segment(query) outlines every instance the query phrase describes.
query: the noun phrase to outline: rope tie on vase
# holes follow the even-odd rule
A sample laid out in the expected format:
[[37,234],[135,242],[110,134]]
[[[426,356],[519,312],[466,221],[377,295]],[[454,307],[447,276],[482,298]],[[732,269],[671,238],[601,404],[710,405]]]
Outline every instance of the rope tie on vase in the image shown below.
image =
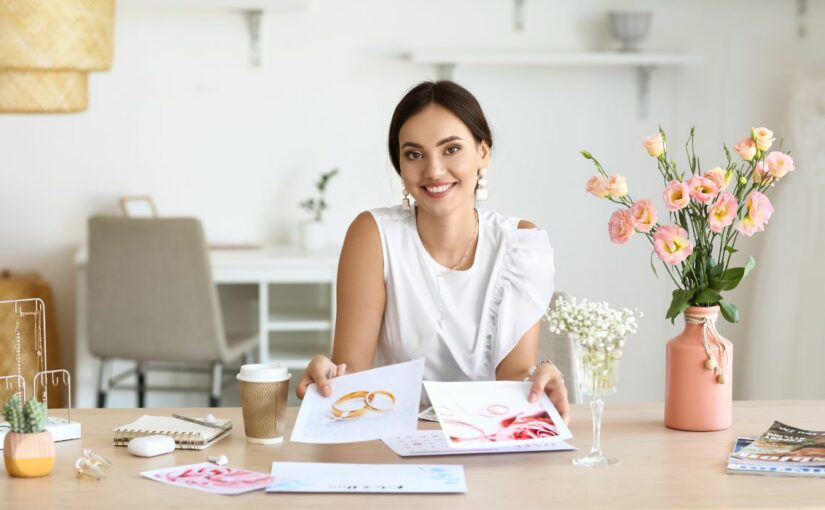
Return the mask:
[[[716,376],[717,383],[724,384],[727,382],[726,370],[729,365],[729,356],[723,338],[716,328],[715,324],[718,314],[702,315],[685,312],[685,321],[689,324],[702,325],[703,333],[703,345],[708,358],[705,363],[705,367],[709,370],[713,371]],[[716,345],[719,355],[719,361],[717,362],[710,344],[709,339]]]

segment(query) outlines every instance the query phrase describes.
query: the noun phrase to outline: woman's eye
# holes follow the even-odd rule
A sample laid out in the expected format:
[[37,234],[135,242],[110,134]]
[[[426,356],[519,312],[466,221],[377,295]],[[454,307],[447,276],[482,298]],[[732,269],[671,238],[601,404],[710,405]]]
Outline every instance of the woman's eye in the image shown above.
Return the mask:
[[423,155],[419,152],[415,151],[410,151],[405,154],[405,157],[409,160],[416,160],[420,159]]
[[447,148],[445,152],[448,154],[453,154],[461,150],[461,147],[458,145],[452,145]]

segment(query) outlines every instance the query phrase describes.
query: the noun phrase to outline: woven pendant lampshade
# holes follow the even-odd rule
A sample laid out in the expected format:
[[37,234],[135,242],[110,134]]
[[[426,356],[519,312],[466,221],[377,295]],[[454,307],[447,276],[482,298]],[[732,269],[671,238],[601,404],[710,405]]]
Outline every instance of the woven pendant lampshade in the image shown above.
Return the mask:
[[88,102],[87,83],[87,72],[111,69],[113,49],[114,0],[0,0],[0,112],[73,112],[85,110]]
[[77,71],[2,71],[0,75],[0,112],[16,113],[77,112],[85,110],[88,103],[87,72]]

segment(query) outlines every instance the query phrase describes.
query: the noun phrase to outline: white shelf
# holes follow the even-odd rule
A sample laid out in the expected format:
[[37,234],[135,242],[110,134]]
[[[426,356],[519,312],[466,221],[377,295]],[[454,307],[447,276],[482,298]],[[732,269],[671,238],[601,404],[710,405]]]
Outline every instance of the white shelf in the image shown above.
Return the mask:
[[432,65],[449,65],[500,66],[504,65],[519,66],[624,66],[628,67],[649,66],[683,66],[699,64],[700,59],[694,55],[675,53],[615,52],[568,52],[529,51],[473,50],[460,51],[450,50],[441,51],[435,50],[411,51],[406,57],[413,63]]
[[701,60],[698,56],[680,53],[630,52],[560,52],[529,50],[418,50],[407,53],[404,57],[412,63],[435,66],[439,79],[452,79],[457,66],[533,66],[556,67],[625,67],[635,69],[637,76],[637,89],[639,118],[646,118],[647,114],[651,74],[654,69],[666,67],[675,68],[699,64]]
[[274,349],[269,351],[269,360],[281,362],[291,371],[298,371],[296,376],[293,372],[293,381],[297,382],[296,377],[300,377],[300,375],[307,366],[312,357],[318,354],[325,354],[320,349],[303,351],[297,350],[276,350]]
[[305,9],[308,4],[308,0],[119,0],[128,5],[174,8],[182,7],[196,9],[216,9],[245,11],[252,10],[263,10],[281,12],[299,11]]
[[280,310],[276,312],[270,313],[267,328],[269,332],[282,331],[327,331],[331,329],[330,311],[326,310],[306,310],[286,311]]

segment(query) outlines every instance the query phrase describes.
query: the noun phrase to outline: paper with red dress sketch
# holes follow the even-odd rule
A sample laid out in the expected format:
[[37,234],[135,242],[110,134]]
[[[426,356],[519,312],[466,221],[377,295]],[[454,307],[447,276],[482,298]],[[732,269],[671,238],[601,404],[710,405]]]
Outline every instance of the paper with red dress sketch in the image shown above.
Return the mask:
[[572,434],[547,396],[542,393],[536,403],[528,402],[527,397],[531,386],[531,382],[501,381],[459,382],[433,382],[425,381],[424,385],[450,447],[464,449],[496,448],[520,445],[543,444],[571,438]]
[[272,482],[271,476],[261,473],[203,462],[201,463],[146,471],[139,473],[146,478],[181,487],[190,488],[218,494],[231,495],[240,494],[263,489]]

